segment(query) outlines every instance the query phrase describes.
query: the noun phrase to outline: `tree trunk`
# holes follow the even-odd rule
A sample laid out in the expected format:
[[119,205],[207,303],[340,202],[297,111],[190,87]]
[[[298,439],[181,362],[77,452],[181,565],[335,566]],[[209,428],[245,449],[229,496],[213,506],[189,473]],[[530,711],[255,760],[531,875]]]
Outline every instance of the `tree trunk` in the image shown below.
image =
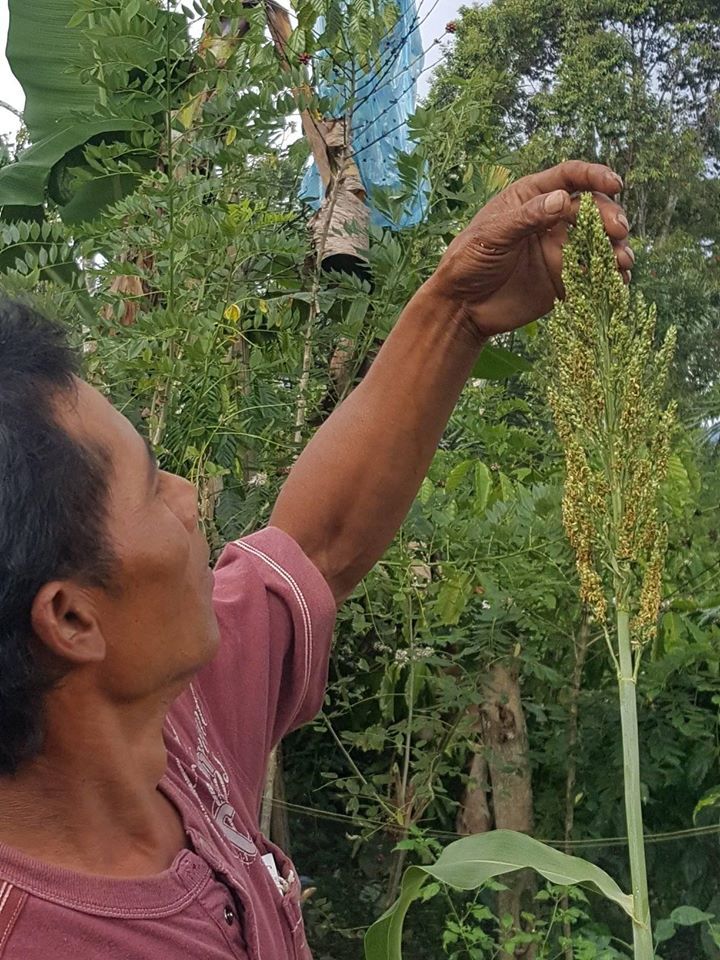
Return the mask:
[[[476,736],[467,784],[456,821],[459,834],[483,833],[493,829],[508,829],[531,834],[533,829],[533,803],[528,738],[518,679],[517,664],[496,664],[483,684],[484,702],[478,707],[472,707],[473,727]],[[507,890],[498,893],[497,913],[500,917],[509,916],[510,922],[506,929],[506,939],[524,928],[521,916],[524,911],[533,912],[533,899],[536,891],[535,874],[531,871],[519,871],[506,880]],[[536,954],[536,945],[528,944],[512,952],[503,952],[501,960],[532,960]]]
[[[310,110],[300,110],[302,127],[325,189],[325,195],[320,209],[311,220],[310,225],[315,251],[316,269],[332,266],[333,258],[348,259],[359,264],[365,262],[363,252],[369,245],[370,212],[366,202],[366,194],[356,165],[352,158],[352,131],[350,127],[350,116],[317,120]],[[268,27],[283,69],[288,70],[295,65],[289,60],[287,44],[293,29],[288,11],[273,0],[265,0]],[[273,817],[273,802],[283,775],[281,747],[269,757],[261,816],[262,831],[268,836],[280,821]],[[313,311],[318,307],[316,301],[310,306],[311,316],[306,330],[302,374],[299,387],[295,424],[295,443],[300,446],[307,415],[306,398],[312,360]],[[282,847],[290,841],[286,815],[281,828],[282,837],[273,834],[272,839]],[[246,0],[247,6],[253,6],[256,0]]]
[[[529,834],[533,832],[533,802],[527,729],[521,698],[517,665],[500,663],[492,669],[485,684],[485,700],[480,709],[483,739],[485,745],[490,782],[492,787],[492,802],[496,829],[509,829]],[[498,893],[498,913],[500,917],[509,916],[511,920],[507,935],[525,929],[521,915],[524,911],[533,912],[536,881],[533,871],[519,871],[506,881],[507,889]],[[530,944],[502,954],[503,960],[532,960],[536,954],[536,945]]]
[[671,191],[668,196],[663,217],[663,221],[660,233],[658,237],[658,243],[661,244],[665,242],[669,235],[672,221],[679,198],[679,193]]
[[469,770],[469,779],[461,802],[456,824],[457,832],[462,835],[469,835],[487,832],[492,829],[492,815],[488,798],[488,792],[490,788],[488,765],[482,735],[482,724],[479,706],[472,706],[469,711],[473,716],[473,728],[476,738]]

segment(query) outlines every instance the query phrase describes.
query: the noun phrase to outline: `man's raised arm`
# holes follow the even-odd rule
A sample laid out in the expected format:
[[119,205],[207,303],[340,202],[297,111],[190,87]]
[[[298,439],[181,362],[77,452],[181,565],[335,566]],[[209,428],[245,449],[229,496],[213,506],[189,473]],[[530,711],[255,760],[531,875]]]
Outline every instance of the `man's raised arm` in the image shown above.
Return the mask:
[[549,312],[556,297],[562,296],[561,276],[562,248],[578,207],[578,192],[593,191],[617,253],[618,267],[629,282],[633,256],[627,244],[628,225],[620,206],[611,199],[623,187],[619,178],[605,166],[572,161],[514,183],[485,206],[448,249],[435,273],[409,302],[365,378],[316,433],[292,469],[273,510],[270,523],[291,535],[325,576],[339,604],[382,555],[399,528],[424,477],[459,394],[486,340],[494,334],[517,328]]

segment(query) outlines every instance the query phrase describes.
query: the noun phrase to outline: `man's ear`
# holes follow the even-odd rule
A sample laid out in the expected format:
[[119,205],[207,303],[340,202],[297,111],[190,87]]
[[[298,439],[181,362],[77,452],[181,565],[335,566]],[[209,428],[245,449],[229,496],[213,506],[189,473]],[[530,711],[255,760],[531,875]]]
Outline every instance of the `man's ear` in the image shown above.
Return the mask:
[[31,609],[31,622],[34,633],[47,649],[63,660],[78,664],[103,661],[106,654],[106,646],[90,591],[71,581],[53,581],[44,585],[37,593]]

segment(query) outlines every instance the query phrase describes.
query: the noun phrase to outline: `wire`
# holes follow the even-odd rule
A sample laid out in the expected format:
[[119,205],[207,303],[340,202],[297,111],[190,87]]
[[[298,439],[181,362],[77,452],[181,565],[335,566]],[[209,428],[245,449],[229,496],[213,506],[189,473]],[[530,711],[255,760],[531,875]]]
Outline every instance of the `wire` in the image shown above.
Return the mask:
[[[353,136],[356,136],[374,125],[393,109],[404,95],[412,89],[416,82],[414,78],[408,86],[398,97],[391,101],[385,109],[365,123],[353,129]],[[424,73],[435,68],[443,59],[441,56],[438,60],[426,67],[418,74],[418,77]],[[398,129],[408,123],[405,119],[399,126],[392,129]],[[382,135],[387,136],[387,132]]]
[[663,598],[663,602],[666,602],[681,592],[685,592],[688,587],[704,577],[708,573],[719,566],[720,566],[720,558],[698,574],[686,581],[678,588]]
[[[389,55],[377,75],[370,73],[364,82],[359,85],[356,91],[356,95],[369,85],[375,83],[374,89],[370,91],[366,98],[359,102],[363,102],[377,90],[379,84],[396,61],[405,44],[413,34],[417,30],[423,25],[438,5],[439,0],[435,1],[422,20],[418,21],[419,7],[406,34],[399,38],[395,47],[391,49]],[[420,55],[424,57],[430,48]],[[396,22],[392,29],[398,26]],[[419,57],[413,63],[418,61]]]
[[[374,84],[373,88],[363,97],[358,98],[353,106],[353,111],[367,101],[378,89],[392,67],[396,62],[400,52],[405,44],[415,31],[421,27],[439,4],[440,0],[435,0],[425,15],[422,20],[418,20],[419,11],[422,6],[422,1],[416,11],[408,31],[398,39],[396,46],[389,51],[389,55],[381,55],[384,61],[378,74],[369,73],[365,80],[360,83],[354,92],[356,97],[367,87]],[[434,46],[441,42],[439,37],[433,43],[413,60],[406,69],[410,69],[414,64],[422,60]],[[347,79],[348,75],[343,66],[337,62],[329,51],[323,51],[320,56],[327,57]],[[380,44],[394,30],[399,20],[392,27],[380,40]],[[341,108],[344,113],[347,109],[348,105],[347,100]],[[448,32],[444,31],[441,37]]]
[[[280,800],[272,799],[273,806],[298,815],[345,823],[355,826],[378,828],[390,833],[403,834],[407,831],[398,824],[333,812]],[[696,827],[656,833],[646,833],[644,839],[646,843],[661,843],[696,837],[701,838],[720,834],[720,824],[703,827]],[[583,840],[546,839],[540,841],[548,845],[559,848],[573,847],[573,849],[627,846],[627,837],[615,836],[604,838],[595,838]],[[456,840],[466,835],[445,831],[426,829],[425,834],[437,839]]]
[[[403,120],[369,142],[359,149],[353,151],[353,158],[357,158],[366,150],[370,148],[393,133],[401,129],[407,125],[407,120]],[[441,57],[422,72],[433,69],[442,61]],[[380,115],[370,123],[374,123],[382,115]]]
[[[370,83],[375,82],[375,86],[366,97],[361,99],[358,103],[363,103],[377,91],[378,87],[383,79],[383,70],[386,75],[391,66],[396,62],[398,56],[404,45],[411,36],[415,29],[419,29],[432,13],[440,1],[436,0],[424,18],[417,24],[417,28],[414,26],[401,38],[391,56],[382,68],[377,77],[370,74],[365,82],[358,87],[356,94],[362,90]],[[433,46],[440,42],[440,38],[436,38],[430,46],[425,50],[409,65],[408,69],[426,55]],[[448,30],[444,30],[442,36],[446,34]]]
[[[421,21],[418,22],[419,15],[425,0],[420,0],[419,4],[416,5],[415,14],[411,22],[410,28],[408,32],[399,44],[400,48],[405,41],[410,37],[414,30],[419,28],[428,18],[437,6],[440,0],[435,0],[432,6]],[[386,32],[379,40],[379,44],[389,37],[396,27],[399,21],[398,19]]]
[[[352,61],[351,67],[339,62],[330,50],[324,48],[309,58],[314,63],[318,61],[329,61],[338,71],[347,83],[350,83],[357,71],[354,58],[350,51],[343,49]],[[341,82],[341,78],[336,79],[332,77],[325,81],[329,85],[336,85]],[[397,55],[402,48],[401,42],[394,52],[394,59],[390,62],[394,63],[397,58]],[[380,39],[380,43],[384,40],[395,27],[399,21],[396,21],[391,30]],[[369,82],[372,78],[372,73],[360,87],[361,88]],[[347,107],[347,100],[341,109],[344,114]],[[313,80],[317,81],[318,77],[313,74]],[[387,62],[383,64],[382,70],[387,66]],[[409,34],[403,39],[406,39],[411,35]],[[315,75],[315,66],[312,67]],[[315,39],[320,39],[321,35]]]

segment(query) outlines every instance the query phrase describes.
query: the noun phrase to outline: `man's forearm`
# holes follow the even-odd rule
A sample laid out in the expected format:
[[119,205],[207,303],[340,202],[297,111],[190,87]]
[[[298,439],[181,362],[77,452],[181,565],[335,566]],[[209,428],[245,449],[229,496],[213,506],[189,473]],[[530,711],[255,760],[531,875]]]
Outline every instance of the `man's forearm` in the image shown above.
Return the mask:
[[426,284],[407,306],[363,381],[317,432],[292,469],[275,506],[270,522],[293,536],[326,577],[337,600],[343,600],[382,555],[401,524],[424,477],[455,404],[481,348],[483,339],[460,320],[458,307],[434,292],[432,284]]
[[362,384],[318,432],[292,470],[270,520],[293,536],[325,575],[337,599],[343,599],[383,553],[406,514],[485,337],[514,329],[547,314],[562,291],[562,252],[570,224],[575,221],[582,191],[592,191],[613,244],[618,268],[628,283],[634,257],[627,244],[628,222],[620,206],[612,199],[622,188],[622,180],[605,165],[571,161],[514,182],[485,205],[446,249],[432,278],[407,307]]

